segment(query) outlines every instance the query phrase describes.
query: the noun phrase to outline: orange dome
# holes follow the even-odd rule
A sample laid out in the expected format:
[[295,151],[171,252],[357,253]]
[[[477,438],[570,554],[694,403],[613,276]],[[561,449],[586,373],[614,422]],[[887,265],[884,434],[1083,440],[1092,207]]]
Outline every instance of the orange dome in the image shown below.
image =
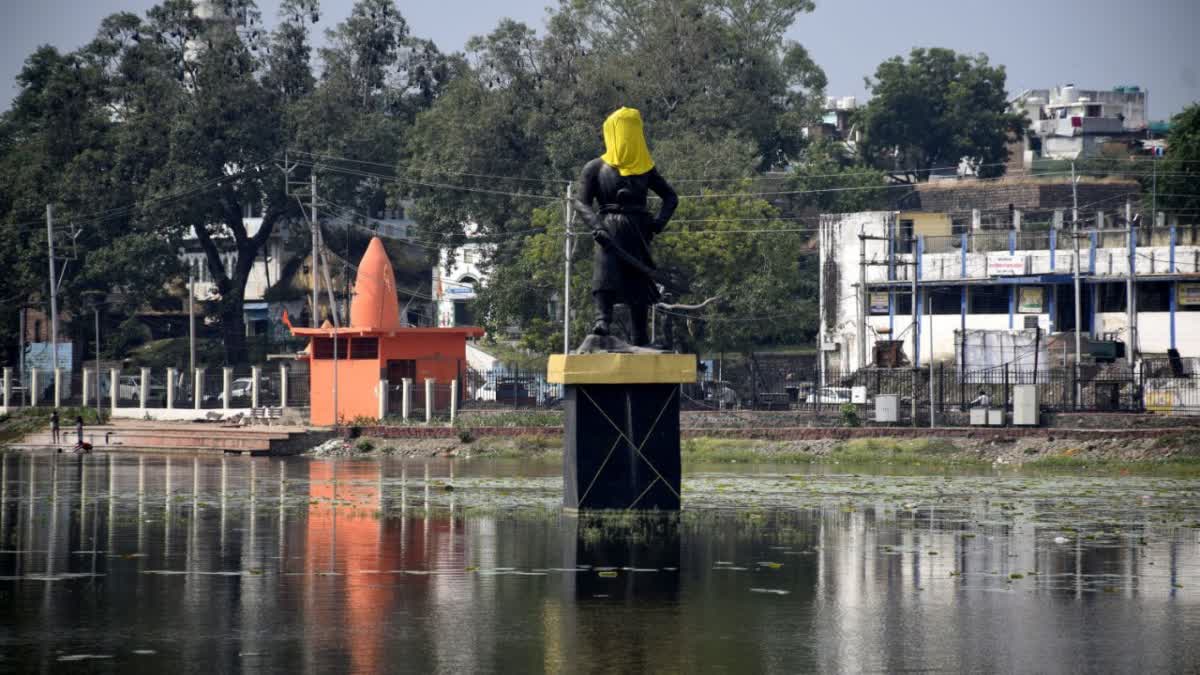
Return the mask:
[[401,328],[394,272],[381,240],[373,236],[358,267],[350,313],[350,328],[384,331],[395,330]]

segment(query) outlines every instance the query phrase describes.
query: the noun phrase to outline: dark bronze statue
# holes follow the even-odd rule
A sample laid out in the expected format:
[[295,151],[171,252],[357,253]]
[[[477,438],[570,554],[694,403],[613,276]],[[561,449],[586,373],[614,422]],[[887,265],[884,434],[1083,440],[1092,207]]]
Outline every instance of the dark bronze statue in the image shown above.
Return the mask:
[[[644,138],[642,120],[638,110],[623,107],[610,115],[604,123],[605,154],[589,162],[582,171],[575,209],[591,227],[595,239],[592,287],[597,316],[591,331],[593,336],[606,337],[610,335],[614,305],[620,303],[628,306],[632,321],[630,337],[635,348],[648,345],[647,320],[649,307],[660,298],[658,283],[669,283],[657,271],[650,253],[651,240],[667,226],[678,202],[677,194],[655,168]],[[646,207],[649,190],[661,197],[662,204],[657,216],[652,216]]]

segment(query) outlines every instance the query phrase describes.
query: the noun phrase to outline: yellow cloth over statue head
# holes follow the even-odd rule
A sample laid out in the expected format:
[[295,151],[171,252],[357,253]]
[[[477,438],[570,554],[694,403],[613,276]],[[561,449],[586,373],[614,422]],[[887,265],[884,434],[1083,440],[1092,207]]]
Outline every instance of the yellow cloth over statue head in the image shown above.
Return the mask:
[[616,168],[622,176],[639,175],[649,172],[655,165],[646,143],[643,131],[643,122],[639,110],[632,108],[622,107],[610,115],[604,122],[603,131],[606,151],[601,158],[604,162]]

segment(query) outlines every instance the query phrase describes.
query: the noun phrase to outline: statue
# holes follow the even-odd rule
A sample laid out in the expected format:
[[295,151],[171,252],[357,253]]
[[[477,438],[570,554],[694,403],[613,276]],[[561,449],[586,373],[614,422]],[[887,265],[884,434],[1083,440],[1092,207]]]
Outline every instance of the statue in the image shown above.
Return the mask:
[[[591,333],[578,351],[637,351],[648,344],[647,321],[649,307],[660,299],[659,285],[672,283],[657,271],[650,254],[650,243],[665,228],[678,204],[677,194],[656,169],[645,140],[640,111],[622,106],[605,120],[603,130],[606,152],[583,167],[574,208],[589,225],[597,244],[594,248],[592,288],[596,317]],[[634,349],[610,335],[614,304],[627,304],[632,320],[630,335]],[[652,191],[662,199],[662,205],[656,217],[647,210],[647,191]]]

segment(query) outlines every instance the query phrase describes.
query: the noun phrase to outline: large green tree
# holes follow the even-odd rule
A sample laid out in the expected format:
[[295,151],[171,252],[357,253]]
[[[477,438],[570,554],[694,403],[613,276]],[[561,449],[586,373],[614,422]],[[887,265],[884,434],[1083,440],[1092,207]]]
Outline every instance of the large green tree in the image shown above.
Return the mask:
[[[518,22],[503,21],[492,33],[469,41],[463,70],[429,111],[417,115],[400,169],[406,192],[417,200],[416,216],[428,240],[451,244],[462,242],[464,223],[478,223],[484,241],[492,243],[491,278],[476,304],[489,329],[520,327],[529,346],[545,349],[562,339],[555,311],[562,286],[564,192],[583,164],[603,151],[600,127],[604,117],[622,104],[641,109],[658,165],[683,194],[760,190],[755,178],[763,170],[785,168],[804,158],[804,126],[814,120],[825,78],[802,47],[783,38],[785,33],[813,4],[805,0],[586,0],[561,3],[549,14],[543,35]],[[705,293],[723,296],[727,313],[750,307],[750,301],[736,299],[756,282],[736,283],[757,271],[770,276],[771,302],[782,306],[810,295],[793,292],[799,259],[738,267],[728,286],[718,284],[714,266],[703,266],[666,244],[674,235],[720,249],[718,238],[726,238],[726,250],[740,251],[770,234],[663,235],[661,263],[695,279],[692,301]],[[681,224],[689,214],[714,227],[754,224],[777,228],[777,208],[763,199],[688,197],[677,214]],[[590,303],[586,279],[591,241],[582,239],[577,251],[575,309]],[[761,251],[786,257],[806,239],[791,231]],[[723,335],[751,338],[750,332],[736,333],[733,320]],[[803,333],[784,321],[776,326],[792,335]]]
[[[1155,190],[1162,195],[1153,200],[1159,209],[1173,211],[1186,220],[1194,222],[1200,214],[1200,103],[1193,103],[1172,118],[1167,141],[1168,145],[1166,157],[1158,164],[1157,173],[1162,175],[1155,181],[1142,180],[1147,188]],[[1140,168],[1143,175],[1150,173],[1144,165]],[[1154,182],[1156,186],[1147,183]]]
[[865,80],[873,98],[859,113],[864,139],[861,147],[865,158],[878,167],[912,181],[928,180],[931,169],[959,166],[964,159],[980,176],[1002,176],[1008,156],[1007,143],[1013,138],[1021,138],[1025,124],[1024,116],[1009,111],[1005,90],[1006,74],[1003,66],[992,66],[985,55],[967,55],[941,48],[914,48],[907,59],[897,56],[880,64],[873,77]]

